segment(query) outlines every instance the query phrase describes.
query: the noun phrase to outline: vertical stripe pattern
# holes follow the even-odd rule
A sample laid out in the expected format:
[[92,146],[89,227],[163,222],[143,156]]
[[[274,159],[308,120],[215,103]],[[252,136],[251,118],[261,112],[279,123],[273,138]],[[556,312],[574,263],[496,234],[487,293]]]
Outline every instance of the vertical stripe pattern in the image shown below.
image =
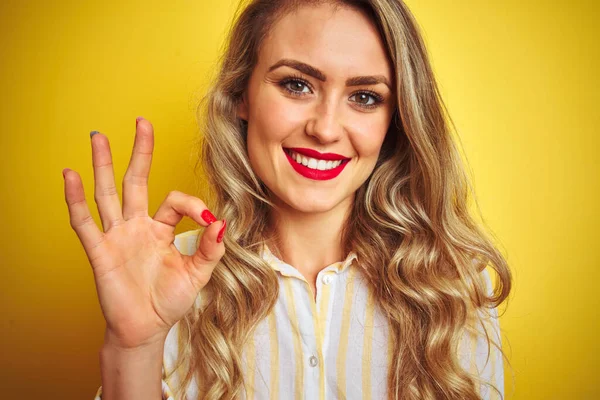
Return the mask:
[[373,294],[369,289],[367,296],[365,324],[365,330],[363,339],[362,376],[362,385],[363,399],[368,400],[372,399],[371,383],[370,365],[372,362],[373,332],[374,314]]
[[345,398],[346,388],[346,372],[347,368],[346,361],[348,354],[348,348],[350,324],[350,319],[353,294],[354,278],[356,273],[356,269],[352,269],[349,274],[346,289],[343,293],[344,300],[343,307],[341,311],[342,317],[339,342],[338,354],[336,366],[337,370],[337,382],[338,398],[342,399]]
[[293,346],[294,350],[293,357],[296,367],[294,381],[294,398],[297,400],[301,400],[303,397],[304,373],[303,358],[301,342],[302,338],[296,312],[294,297],[292,291],[292,282],[287,278],[284,282],[284,288],[285,292],[292,332],[290,333],[293,340]]
[[[277,274],[280,287],[278,299],[272,311],[258,326],[243,350],[243,370],[248,399],[272,399],[351,400],[366,399],[375,400],[388,398],[387,383],[392,356],[389,325],[383,313],[378,307],[356,264],[357,256],[352,252],[342,261],[329,265],[318,273],[316,284],[316,301],[307,281],[294,267],[275,257],[265,245],[260,254]],[[501,398],[487,384],[495,385],[504,394],[502,357],[495,345],[488,348],[481,326],[478,332],[465,332],[459,348],[458,356],[464,369],[483,380],[480,390],[483,400]],[[167,381],[164,372],[172,370],[176,361],[178,344],[177,323],[168,334],[165,344],[163,363],[163,400],[173,400],[174,387],[180,381],[179,370]],[[193,230],[176,235],[174,244],[182,254],[191,255],[195,252],[195,243],[200,230]],[[500,344],[500,329],[497,318],[497,312],[493,309],[492,318],[487,318],[485,327],[491,339]],[[188,398],[195,398],[199,390],[195,378],[186,389]],[[483,272],[490,293],[492,289],[488,271]],[[102,387],[96,393],[95,400],[102,400]]]
[[271,381],[270,390],[270,398],[279,398],[279,368],[269,368],[272,366],[279,366],[279,350],[277,334],[277,327],[276,318],[273,310],[268,317],[269,330],[270,344],[271,351],[270,352],[270,364],[268,369],[270,369],[270,377]]

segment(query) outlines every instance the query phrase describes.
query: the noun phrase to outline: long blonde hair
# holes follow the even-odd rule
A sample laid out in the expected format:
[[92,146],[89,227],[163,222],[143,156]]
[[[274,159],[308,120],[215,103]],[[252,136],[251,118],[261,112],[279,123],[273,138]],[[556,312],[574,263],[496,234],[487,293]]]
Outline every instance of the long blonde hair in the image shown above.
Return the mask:
[[[475,329],[490,312],[508,297],[512,278],[505,259],[484,230],[475,222],[468,210],[470,198],[475,196],[450,130],[453,125],[441,98],[418,26],[406,5],[400,0],[342,0],[327,2],[355,8],[366,14],[378,28],[395,71],[397,107],[373,173],[358,191],[342,237],[346,253],[354,250],[377,303],[389,321],[393,352],[388,378],[389,399],[478,399],[477,378],[469,375],[460,365],[455,351],[465,329]],[[234,399],[244,388],[241,361],[244,345],[257,324],[266,317],[276,303],[279,288],[276,274],[259,255],[260,244],[273,239],[267,222],[273,206],[268,189],[252,170],[247,155],[245,122],[238,118],[236,111],[257,60],[261,43],[271,26],[283,15],[295,7],[322,2],[318,0],[252,0],[241,3],[227,41],[215,80],[199,110],[201,133],[201,166],[211,192],[207,200],[215,214],[227,220],[226,253],[203,291],[204,302],[196,305],[180,322],[179,371],[184,371],[176,397],[196,378],[201,399]],[[489,297],[480,271],[489,266],[498,274],[493,294]],[[488,345],[498,344],[485,332]]]

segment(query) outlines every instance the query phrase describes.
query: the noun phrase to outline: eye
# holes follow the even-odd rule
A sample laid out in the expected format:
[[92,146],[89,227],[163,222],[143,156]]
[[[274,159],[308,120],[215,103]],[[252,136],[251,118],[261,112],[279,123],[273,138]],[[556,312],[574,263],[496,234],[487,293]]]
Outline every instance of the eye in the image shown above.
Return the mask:
[[354,94],[350,96],[350,100],[358,104],[362,107],[369,108],[374,108],[383,101],[383,97],[373,92],[368,92],[362,91],[364,92],[359,92]]
[[289,79],[281,82],[281,86],[290,93],[299,95],[300,94],[310,93],[311,92],[310,88],[307,83],[301,80],[295,79]]

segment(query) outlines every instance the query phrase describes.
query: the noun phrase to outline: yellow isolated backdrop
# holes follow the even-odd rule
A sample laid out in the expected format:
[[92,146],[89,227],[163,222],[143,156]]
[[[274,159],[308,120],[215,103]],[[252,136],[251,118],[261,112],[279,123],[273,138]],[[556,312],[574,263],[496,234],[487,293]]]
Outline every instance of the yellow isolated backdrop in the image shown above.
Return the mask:
[[[103,340],[104,321],[97,301],[93,277],[84,252],[69,225],[61,172],[66,166],[81,173],[89,205],[101,227],[93,199],[93,178],[89,132],[97,129],[110,137],[118,189],[130,158],[136,116],[146,117],[155,125],[155,151],[150,182],[150,209],[153,214],[171,189],[195,194],[202,183],[191,171],[197,155],[190,150],[196,135],[195,107],[213,69],[225,29],[234,10],[233,1],[52,1],[0,1],[0,176],[3,223],[1,246],[0,307],[1,316],[0,383],[3,398],[36,399],[91,399],[100,383],[98,352]],[[597,330],[598,314],[599,251],[598,240],[599,148],[599,8],[598,2],[581,0],[569,2],[539,1],[476,2],[468,0],[409,0],[409,4],[423,28],[440,85],[460,135],[471,168],[482,214],[513,268],[515,287],[501,320],[504,348],[512,364],[512,372],[506,363],[506,391],[508,399],[599,399]],[[177,228],[177,233],[196,227],[188,218]]]

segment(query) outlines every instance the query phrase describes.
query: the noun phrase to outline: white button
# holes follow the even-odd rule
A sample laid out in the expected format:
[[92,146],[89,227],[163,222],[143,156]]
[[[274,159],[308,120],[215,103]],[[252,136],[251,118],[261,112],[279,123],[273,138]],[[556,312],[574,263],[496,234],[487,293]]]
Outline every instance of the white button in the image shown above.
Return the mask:
[[317,357],[313,356],[312,355],[309,359],[309,363],[311,367],[313,367],[317,366],[318,362],[318,361]]
[[325,275],[322,280],[323,283],[327,285],[331,283],[332,279],[331,275]]

